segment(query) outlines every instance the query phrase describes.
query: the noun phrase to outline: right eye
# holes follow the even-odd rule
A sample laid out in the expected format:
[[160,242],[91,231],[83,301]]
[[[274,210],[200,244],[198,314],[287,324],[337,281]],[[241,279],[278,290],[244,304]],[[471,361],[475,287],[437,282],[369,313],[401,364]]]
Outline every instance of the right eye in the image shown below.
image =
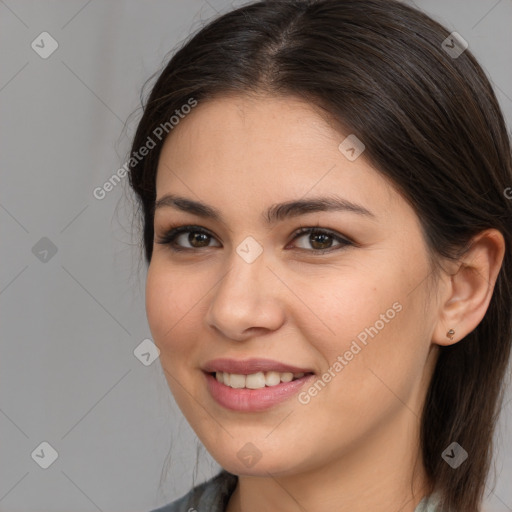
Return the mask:
[[[165,232],[162,237],[157,239],[156,242],[163,245],[167,245],[172,251],[192,251],[207,247],[212,247],[208,244],[211,240],[215,240],[212,234],[200,226],[188,225],[183,226],[176,226],[172,227]],[[188,247],[183,245],[184,242],[190,244]]]

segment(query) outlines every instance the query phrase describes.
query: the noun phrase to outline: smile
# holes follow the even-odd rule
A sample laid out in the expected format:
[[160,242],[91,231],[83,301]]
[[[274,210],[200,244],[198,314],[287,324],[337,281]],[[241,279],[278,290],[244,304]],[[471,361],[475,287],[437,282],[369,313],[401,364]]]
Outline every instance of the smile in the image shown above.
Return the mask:
[[[242,412],[260,412],[275,406],[289,399],[298,393],[316,377],[313,373],[282,373],[270,371],[272,372],[258,372],[254,374],[245,375],[220,372],[203,373],[206,379],[206,386],[210,395],[217,404],[228,410]],[[266,385],[268,377],[270,385]],[[224,383],[225,377],[229,384]]]
[[266,387],[272,387],[281,383],[285,383],[302,378],[306,374],[303,372],[297,373],[272,371],[264,372],[258,372],[247,375],[221,372],[212,372],[218,382],[235,389],[241,389],[245,388],[252,389],[260,389]]

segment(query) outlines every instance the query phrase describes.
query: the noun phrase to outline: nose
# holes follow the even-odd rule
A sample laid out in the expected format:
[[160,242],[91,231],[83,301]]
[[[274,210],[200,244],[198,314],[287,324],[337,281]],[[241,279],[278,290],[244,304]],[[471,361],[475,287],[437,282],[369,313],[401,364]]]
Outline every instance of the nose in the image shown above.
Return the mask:
[[227,338],[240,341],[278,329],[285,322],[285,311],[282,300],[282,285],[275,275],[267,266],[263,252],[253,263],[248,263],[234,251],[228,270],[214,289],[206,316],[207,324]]

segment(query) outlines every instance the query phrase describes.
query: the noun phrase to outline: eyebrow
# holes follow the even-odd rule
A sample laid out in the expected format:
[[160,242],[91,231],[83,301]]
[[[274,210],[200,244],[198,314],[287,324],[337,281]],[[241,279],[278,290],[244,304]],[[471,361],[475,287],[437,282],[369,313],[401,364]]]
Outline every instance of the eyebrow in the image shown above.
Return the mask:
[[[375,214],[363,206],[352,202],[337,196],[331,196],[327,197],[320,197],[304,200],[294,200],[272,205],[267,211],[263,213],[263,220],[268,224],[273,224],[288,218],[293,218],[313,212],[326,211],[339,211],[350,212],[369,217],[376,218]],[[219,210],[206,204],[183,197],[172,194],[168,194],[155,201],[153,212],[164,207],[170,207],[202,217],[211,219],[226,224]]]

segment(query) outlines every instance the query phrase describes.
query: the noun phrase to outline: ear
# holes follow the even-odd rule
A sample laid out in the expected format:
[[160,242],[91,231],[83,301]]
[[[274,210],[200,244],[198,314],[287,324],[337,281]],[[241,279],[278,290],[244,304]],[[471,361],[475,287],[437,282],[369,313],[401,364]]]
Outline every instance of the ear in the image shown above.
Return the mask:
[[[455,344],[476,328],[483,318],[488,308],[505,253],[505,242],[502,234],[497,229],[488,229],[480,233],[473,238],[469,248],[454,266],[454,273],[449,275],[444,280],[443,291],[437,323],[433,332],[432,341],[436,344],[443,346]],[[451,329],[455,331],[451,340],[448,333]]]

